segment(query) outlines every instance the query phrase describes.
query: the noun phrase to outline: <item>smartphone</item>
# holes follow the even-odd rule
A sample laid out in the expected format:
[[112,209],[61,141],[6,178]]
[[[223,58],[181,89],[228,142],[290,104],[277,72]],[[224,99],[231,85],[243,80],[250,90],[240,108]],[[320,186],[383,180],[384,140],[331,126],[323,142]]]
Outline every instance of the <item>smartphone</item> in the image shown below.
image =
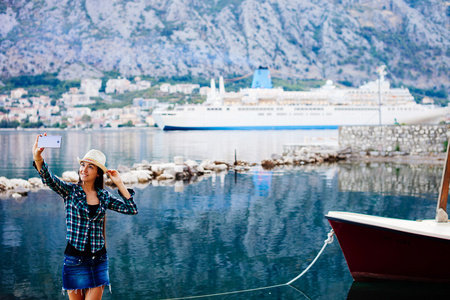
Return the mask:
[[38,147],[41,148],[60,148],[61,146],[61,136],[40,136],[38,140]]

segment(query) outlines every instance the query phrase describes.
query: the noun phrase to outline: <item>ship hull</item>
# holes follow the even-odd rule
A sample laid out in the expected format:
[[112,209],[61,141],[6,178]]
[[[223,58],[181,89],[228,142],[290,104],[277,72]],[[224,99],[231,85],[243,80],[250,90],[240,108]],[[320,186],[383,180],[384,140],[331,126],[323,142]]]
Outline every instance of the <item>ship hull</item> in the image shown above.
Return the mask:
[[[369,216],[347,213],[330,213],[326,216],[335,233],[345,257],[351,274],[355,281],[372,281],[387,280],[433,282],[450,282],[450,274],[448,270],[450,263],[446,257],[450,250],[449,232],[450,228],[448,224],[441,224],[433,221],[427,222],[418,222]],[[419,226],[425,227],[423,232]]]
[[321,126],[221,126],[201,127],[197,127],[175,126],[164,126],[163,130],[294,130],[303,129],[307,130],[318,129],[338,129],[339,126],[329,125],[325,125]]
[[449,108],[431,108],[418,105],[399,107],[385,107],[379,108],[372,106],[297,106],[209,106],[196,105],[198,106],[188,106],[176,107],[172,110],[154,111],[153,117],[158,127],[164,130],[274,130],[297,129],[335,129],[341,126],[364,125],[391,125],[396,123],[415,124],[436,123],[448,112]]

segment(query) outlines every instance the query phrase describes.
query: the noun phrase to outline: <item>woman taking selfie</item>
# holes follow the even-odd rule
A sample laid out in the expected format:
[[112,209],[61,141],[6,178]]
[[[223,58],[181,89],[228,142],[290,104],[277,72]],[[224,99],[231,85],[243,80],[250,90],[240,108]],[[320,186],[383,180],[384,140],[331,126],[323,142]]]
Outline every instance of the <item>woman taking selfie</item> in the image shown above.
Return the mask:
[[[108,258],[105,246],[104,227],[105,213],[107,209],[130,215],[137,214],[137,207],[133,200],[134,191],[125,187],[118,172],[114,170],[108,170],[105,166],[106,158],[104,154],[97,150],[90,150],[82,159],[78,159],[80,165],[78,173],[80,178],[77,184],[66,182],[53,175],[42,155],[44,148],[38,148],[38,142],[41,135],[37,135],[33,148],[33,163],[44,183],[63,198],[65,207],[67,231],[67,245],[64,253],[63,278],[63,289],[68,291],[69,299],[101,299],[105,285],[109,285]],[[108,191],[104,189],[104,174],[107,174],[118,188],[121,199],[113,195]]]

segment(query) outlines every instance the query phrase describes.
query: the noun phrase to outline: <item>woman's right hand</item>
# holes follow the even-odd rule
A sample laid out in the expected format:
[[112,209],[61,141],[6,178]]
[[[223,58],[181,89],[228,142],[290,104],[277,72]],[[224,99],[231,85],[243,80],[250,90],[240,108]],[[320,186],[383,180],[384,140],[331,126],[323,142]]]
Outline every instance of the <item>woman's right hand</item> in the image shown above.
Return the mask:
[[[39,148],[38,145],[38,141],[40,136],[43,136],[42,134],[38,134],[36,138],[35,143],[34,142],[32,153],[33,151],[33,160],[36,161],[41,161],[43,160],[42,153],[43,152],[45,148]],[[44,133],[44,136],[48,135],[45,133]]]

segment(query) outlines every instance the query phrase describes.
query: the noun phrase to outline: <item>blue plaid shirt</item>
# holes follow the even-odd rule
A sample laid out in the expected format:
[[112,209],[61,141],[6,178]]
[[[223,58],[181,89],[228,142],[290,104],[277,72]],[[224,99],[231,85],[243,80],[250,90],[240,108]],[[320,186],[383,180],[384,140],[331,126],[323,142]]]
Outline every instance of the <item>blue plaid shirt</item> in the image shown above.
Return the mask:
[[129,190],[131,197],[127,199],[121,195],[123,201],[113,195],[108,191],[104,189],[98,190],[97,194],[100,204],[93,218],[89,218],[89,212],[85,193],[80,185],[66,182],[53,175],[45,161],[39,173],[44,184],[48,185],[51,189],[63,197],[65,205],[67,232],[66,240],[79,251],[84,251],[89,235],[90,239],[91,252],[94,253],[100,250],[105,245],[105,241],[102,232],[104,217],[107,209],[113,210],[125,214],[132,215],[137,214],[137,207],[133,200],[135,192],[131,189]]

